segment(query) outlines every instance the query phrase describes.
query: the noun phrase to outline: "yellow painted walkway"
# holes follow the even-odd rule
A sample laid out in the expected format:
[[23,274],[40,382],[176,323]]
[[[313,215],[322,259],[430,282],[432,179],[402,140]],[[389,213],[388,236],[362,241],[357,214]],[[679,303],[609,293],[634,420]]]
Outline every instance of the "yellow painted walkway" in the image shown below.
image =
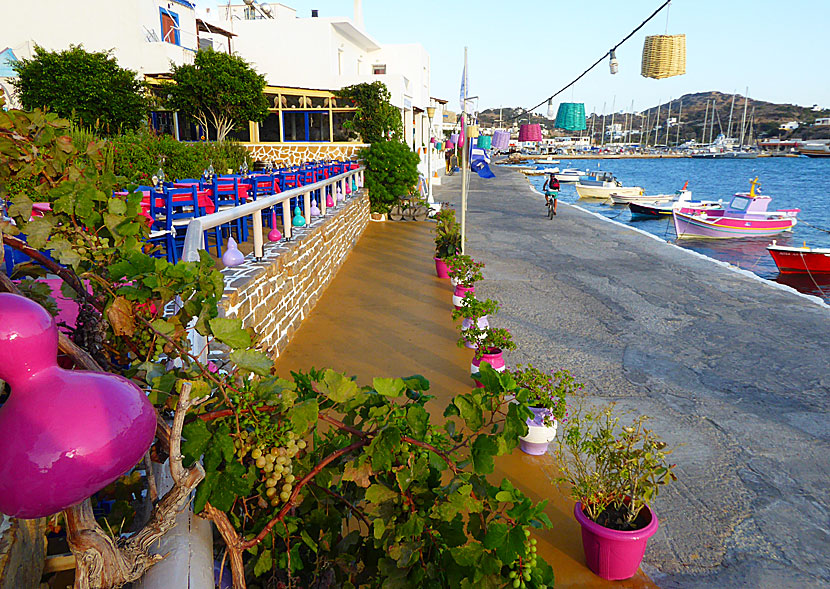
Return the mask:
[[[278,372],[285,377],[293,370],[328,367],[357,377],[359,383],[368,384],[374,376],[424,375],[431,383],[430,393],[436,396],[429,411],[438,418],[452,396],[471,387],[469,368],[472,352],[456,346],[456,330],[451,318],[452,290],[449,281],[436,278],[432,257],[433,243],[430,231],[434,224],[413,222],[371,223],[350,256],[277,363]],[[553,566],[558,588],[607,587],[645,588],[654,586],[642,572],[629,581],[609,582],[596,577],[585,567],[579,527],[572,515],[573,503],[559,492],[552,481],[557,472],[551,456],[529,456],[516,449],[512,454],[497,459],[495,478],[507,477],[533,500],[550,499],[547,513],[553,523],[553,529],[536,534],[540,554]]]

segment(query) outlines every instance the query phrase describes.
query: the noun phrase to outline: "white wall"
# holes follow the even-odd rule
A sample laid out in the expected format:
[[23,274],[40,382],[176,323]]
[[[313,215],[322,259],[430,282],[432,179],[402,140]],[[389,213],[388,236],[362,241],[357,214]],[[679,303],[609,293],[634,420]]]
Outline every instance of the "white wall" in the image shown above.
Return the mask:
[[[194,52],[187,49],[196,49],[195,11],[191,8],[170,0],[42,0],[30,0],[18,10],[6,10],[0,21],[0,43],[12,47],[19,58],[31,58],[35,44],[54,51],[67,49],[71,44],[82,45],[88,51],[112,51],[121,66],[143,73],[157,73],[169,71],[169,61],[179,64],[192,62]],[[159,7],[168,8],[179,16],[181,47],[161,42],[162,35]],[[147,41],[154,36],[157,42]]]

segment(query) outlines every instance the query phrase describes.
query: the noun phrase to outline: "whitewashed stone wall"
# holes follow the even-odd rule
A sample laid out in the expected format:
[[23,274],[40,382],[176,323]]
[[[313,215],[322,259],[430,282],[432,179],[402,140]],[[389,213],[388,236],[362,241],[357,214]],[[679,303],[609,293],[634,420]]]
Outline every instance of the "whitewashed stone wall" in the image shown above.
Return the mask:
[[367,144],[342,143],[249,143],[244,145],[248,150],[255,161],[264,162],[273,162],[278,166],[297,166],[310,161],[331,160],[338,160],[343,161],[356,159],[359,151],[369,145]]
[[222,270],[225,280],[225,295],[220,305],[227,318],[242,318],[245,327],[253,327],[261,337],[261,347],[276,357],[284,350],[303,320],[307,317],[367,226],[369,218],[368,191],[363,190],[334,209],[327,209],[325,218],[316,217],[308,227],[294,228],[291,242],[265,243],[264,258],[258,262],[249,255],[242,265]]

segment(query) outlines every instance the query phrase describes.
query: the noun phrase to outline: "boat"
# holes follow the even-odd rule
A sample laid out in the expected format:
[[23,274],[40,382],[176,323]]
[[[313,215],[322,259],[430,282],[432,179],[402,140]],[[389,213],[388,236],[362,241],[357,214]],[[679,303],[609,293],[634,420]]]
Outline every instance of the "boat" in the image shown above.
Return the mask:
[[830,273],[830,248],[811,248],[806,246],[806,241],[803,247],[781,246],[774,240],[767,248],[781,273],[801,273],[818,274]]
[[758,181],[756,177],[751,183],[750,193],[736,193],[727,207],[716,209],[706,209],[696,208],[687,204],[673,209],[672,214],[677,238],[708,238],[715,239],[736,238],[752,236],[770,236],[794,229],[800,209],[786,209],[768,212],[767,209],[772,197],[756,193]]
[[561,160],[552,159],[554,158],[541,158],[536,160],[536,163],[541,164],[559,164]]
[[573,168],[567,168],[556,174],[556,179],[561,183],[571,183],[576,182],[582,177],[586,175],[586,172]]
[[674,208],[685,206],[699,210],[724,208],[722,200],[691,200],[691,191],[684,191],[689,194],[687,199],[685,194],[681,194],[677,200],[668,203],[646,202],[630,202],[628,205],[631,212],[632,216],[657,217],[671,215]]
[[812,140],[798,143],[796,148],[799,153],[813,158],[824,157],[830,157],[830,140]]
[[552,168],[539,165],[536,168],[528,169],[527,168],[519,170],[526,175],[544,175],[555,174],[559,172],[559,168],[557,167]]
[[632,203],[663,203],[679,201],[680,200],[687,201],[691,201],[691,191],[687,190],[688,183],[687,181],[683,188],[671,194],[646,195],[644,194],[628,196],[622,195],[615,193],[611,193],[611,199],[614,205],[628,205]]
[[606,200],[610,198],[612,193],[622,196],[633,196],[642,195],[644,191],[641,187],[624,187],[610,172],[601,172],[592,177],[582,176],[576,184],[576,190],[580,198],[591,199],[601,199]]

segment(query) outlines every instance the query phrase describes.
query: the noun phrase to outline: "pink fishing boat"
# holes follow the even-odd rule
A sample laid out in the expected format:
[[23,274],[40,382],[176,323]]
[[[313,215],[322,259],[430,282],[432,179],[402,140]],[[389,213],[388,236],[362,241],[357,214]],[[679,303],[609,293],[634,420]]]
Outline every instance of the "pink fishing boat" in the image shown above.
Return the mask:
[[693,206],[685,206],[674,209],[672,213],[676,232],[678,238],[703,238],[720,239],[756,236],[770,236],[791,230],[797,223],[797,215],[801,209],[790,209],[767,211],[771,197],[756,193],[757,178],[751,181],[751,189],[749,193],[737,193],[728,206],[722,209],[700,209]]

